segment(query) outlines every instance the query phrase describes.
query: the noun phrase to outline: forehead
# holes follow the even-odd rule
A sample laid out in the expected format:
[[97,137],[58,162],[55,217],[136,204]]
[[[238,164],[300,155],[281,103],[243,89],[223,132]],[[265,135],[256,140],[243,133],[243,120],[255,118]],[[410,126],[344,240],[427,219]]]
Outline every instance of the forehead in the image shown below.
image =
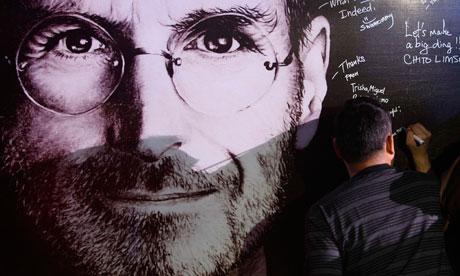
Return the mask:
[[154,18],[160,23],[166,25],[173,24],[182,18],[198,10],[206,11],[227,10],[242,8],[251,11],[262,13],[270,13],[275,14],[279,17],[284,15],[284,6],[281,0],[176,0],[73,0],[35,0],[28,2],[27,6],[33,9],[37,9],[44,10],[51,13],[62,12],[75,12],[99,16],[114,22],[134,23],[145,18]]

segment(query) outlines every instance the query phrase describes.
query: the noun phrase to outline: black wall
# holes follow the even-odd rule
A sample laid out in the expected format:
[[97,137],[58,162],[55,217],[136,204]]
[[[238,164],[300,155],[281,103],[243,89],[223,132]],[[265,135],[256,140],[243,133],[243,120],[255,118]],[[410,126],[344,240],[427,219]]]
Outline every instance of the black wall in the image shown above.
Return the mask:
[[[346,174],[340,162],[336,160],[330,145],[332,120],[339,107],[349,98],[365,95],[378,98],[393,115],[393,130],[398,133],[401,127],[420,121],[434,134],[430,146],[430,156],[434,160],[443,155],[450,145],[459,140],[460,130],[460,0],[333,0],[318,1],[318,9],[328,17],[331,25],[331,56],[327,79],[329,87],[323,106],[323,111],[317,135],[307,152],[303,165],[315,168],[322,180],[320,184],[307,183],[307,190],[323,191],[330,190],[337,182],[346,178]],[[397,150],[396,166],[402,168],[410,168],[410,163],[401,141]],[[398,134],[398,141],[404,139],[404,134]]]

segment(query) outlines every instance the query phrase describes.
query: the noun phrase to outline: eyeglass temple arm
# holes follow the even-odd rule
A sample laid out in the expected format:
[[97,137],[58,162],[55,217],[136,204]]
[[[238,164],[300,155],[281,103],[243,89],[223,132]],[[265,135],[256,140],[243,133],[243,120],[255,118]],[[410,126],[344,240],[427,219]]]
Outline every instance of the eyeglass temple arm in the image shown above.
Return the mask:
[[268,61],[264,62],[264,65],[266,69],[270,71],[276,68],[284,66],[287,66],[291,64],[293,60],[293,50],[291,49],[285,59],[281,62],[270,62]]

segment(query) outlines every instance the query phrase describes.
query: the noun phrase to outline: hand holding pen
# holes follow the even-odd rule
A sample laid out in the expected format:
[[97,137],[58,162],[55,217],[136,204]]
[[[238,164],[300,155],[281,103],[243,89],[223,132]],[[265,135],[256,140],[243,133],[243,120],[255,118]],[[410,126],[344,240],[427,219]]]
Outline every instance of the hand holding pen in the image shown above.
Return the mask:
[[406,130],[406,144],[410,151],[412,155],[414,162],[416,170],[422,172],[428,172],[431,167],[431,163],[429,159],[428,150],[429,143],[431,139],[431,132],[426,129],[421,123],[414,123],[416,124],[409,125]]

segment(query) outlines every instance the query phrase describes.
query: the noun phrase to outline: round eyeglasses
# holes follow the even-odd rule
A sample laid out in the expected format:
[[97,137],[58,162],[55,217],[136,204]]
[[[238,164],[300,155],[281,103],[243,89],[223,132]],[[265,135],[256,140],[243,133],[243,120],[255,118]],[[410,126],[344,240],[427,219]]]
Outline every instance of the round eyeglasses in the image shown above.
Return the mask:
[[[184,30],[179,30],[177,35],[169,42],[168,51],[160,53],[166,60],[166,68],[178,95],[183,101],[196,111],[211,115],[223,115],[244,110],[258,101],[270,90],[280,66],[288,66],[292,61],[292,50],[282,62],[278,62],[274,48],[265,31],[251,18],[235,13],[226,13],[206,17]],[[92,111],[105,103],[116,90],[122,79],[125,68],[125,58],[120,48],[109,32],[92,20],[77,14],[61,14],[47,17],[34,26],[23,39],[16,54],[16,73],[24,92],[33,103],[51,112],[70,115],[79,115]],[[136,48],[131,55],[151,54]]]

